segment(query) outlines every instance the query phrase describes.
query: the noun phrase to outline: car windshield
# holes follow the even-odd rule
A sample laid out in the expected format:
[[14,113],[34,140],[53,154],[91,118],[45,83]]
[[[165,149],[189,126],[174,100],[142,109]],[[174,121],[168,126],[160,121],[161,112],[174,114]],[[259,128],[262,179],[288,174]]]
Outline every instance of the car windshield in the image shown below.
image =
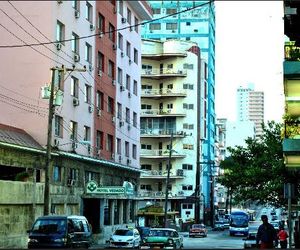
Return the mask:
[[119,229],[115,231],[114,235],[125,236],[133,236],[133,231],[131,230],[121,229]]
[[163,230],[151,230],[149,235],[152,236],[165,237],[169,237],[174,235],[173,231]]
[[205,228],[205,226],[200,224],[196,224],[191,226],[193,227],[191,228],[202,228],[200,229]]
[[60,234],[64,233],[66,230],[66,220],[60,219],[46,219],[48,220],[42,219],[44,220],[37,220],[33,226],[32,232],[36,233],[47,234],[51,234],[55,233]]

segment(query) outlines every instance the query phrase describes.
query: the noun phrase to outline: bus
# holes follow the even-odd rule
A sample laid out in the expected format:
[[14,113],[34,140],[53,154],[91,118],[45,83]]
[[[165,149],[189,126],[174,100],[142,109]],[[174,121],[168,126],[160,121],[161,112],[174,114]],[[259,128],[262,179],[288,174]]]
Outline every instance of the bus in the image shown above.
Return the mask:
[[230,216],[229,227],[229,232],[230,236],[232,236],[236,234],[242,234],[246,236],[248,235],[249,228],[248,227],[249,220],[249,216],[247,212],[241,211],[233,211]]

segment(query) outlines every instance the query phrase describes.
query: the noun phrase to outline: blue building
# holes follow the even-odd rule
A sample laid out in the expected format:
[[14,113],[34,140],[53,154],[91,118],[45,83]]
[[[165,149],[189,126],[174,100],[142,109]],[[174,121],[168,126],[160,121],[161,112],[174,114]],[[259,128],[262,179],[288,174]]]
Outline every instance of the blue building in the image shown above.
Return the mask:
[[[203,193],[205,201],[203,210],[210,211],[213,204],[213,198],[211,190],[213,181],[215,153],[214,151],[215,143],[215,65],[215,7],[213,2],[209,1],[148,1],[153,11],[153,22],[148,23],[143,26],[142,34],[142,38],[161,40],[177,39],[196,42],[201,50],[201,56],[203,69],[200,70],[205,75],[206,73],[208,78],[202,77],[201,83],[203,91],[201,97],[201,149],[200,162],[201,160],[201,193]],[[168,16],[164,18],[161,17]]]

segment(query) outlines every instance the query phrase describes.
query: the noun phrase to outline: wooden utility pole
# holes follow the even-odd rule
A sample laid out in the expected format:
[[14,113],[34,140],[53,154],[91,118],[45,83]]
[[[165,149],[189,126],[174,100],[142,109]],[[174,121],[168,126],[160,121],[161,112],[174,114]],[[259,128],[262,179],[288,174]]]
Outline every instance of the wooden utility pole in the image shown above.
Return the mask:
[[173,134],[173,130],[171,133],[171,137],[170,144],[169,153],[167,169],[167,175],[166,182],[165,195],[164,218],[164,227],[167,227],[167,213],[168,197],[168,190],[170,174],[170,170],[171,160],[172,152]]
[[50,181],[49,172],[51,159],[51,155],[52,129],[52,124],[54,113],[55,106],[54,105],[55,85],[59,83],[55,83],[56,79],[58,79],[59,78],[55,76],[60,72],[63,72],[63,79],[66,72],[66,71],[73,72],[71,71],[76,71],[85,72],[87,68],[81,69],[76,69],[75,66],[72,68],[65,68],[63,65],[62,68],[54,67],[56,68],[51,68],[51,72],[52,76],[51,75],[50,93],[49,104],[48,123],[47,142],[46,155],[45,176],[44,198],[44,215],[49,215],[50,207]]

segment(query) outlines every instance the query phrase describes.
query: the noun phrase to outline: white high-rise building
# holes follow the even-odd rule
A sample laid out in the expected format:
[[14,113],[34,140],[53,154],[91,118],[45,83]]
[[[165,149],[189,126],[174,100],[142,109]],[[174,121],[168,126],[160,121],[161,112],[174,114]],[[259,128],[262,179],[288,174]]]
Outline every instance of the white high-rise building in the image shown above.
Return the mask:
[[254,85],[252,84],[248,84],[248,87],[242,87],[240,86],[237,90],[237,121],[243,122],[248,121],[253,121],[255,125],[255,137],[257,138],[262,135],[263,130],[262,129],[262,125],[264,121],[264,93],[261,91],[254,91]]

